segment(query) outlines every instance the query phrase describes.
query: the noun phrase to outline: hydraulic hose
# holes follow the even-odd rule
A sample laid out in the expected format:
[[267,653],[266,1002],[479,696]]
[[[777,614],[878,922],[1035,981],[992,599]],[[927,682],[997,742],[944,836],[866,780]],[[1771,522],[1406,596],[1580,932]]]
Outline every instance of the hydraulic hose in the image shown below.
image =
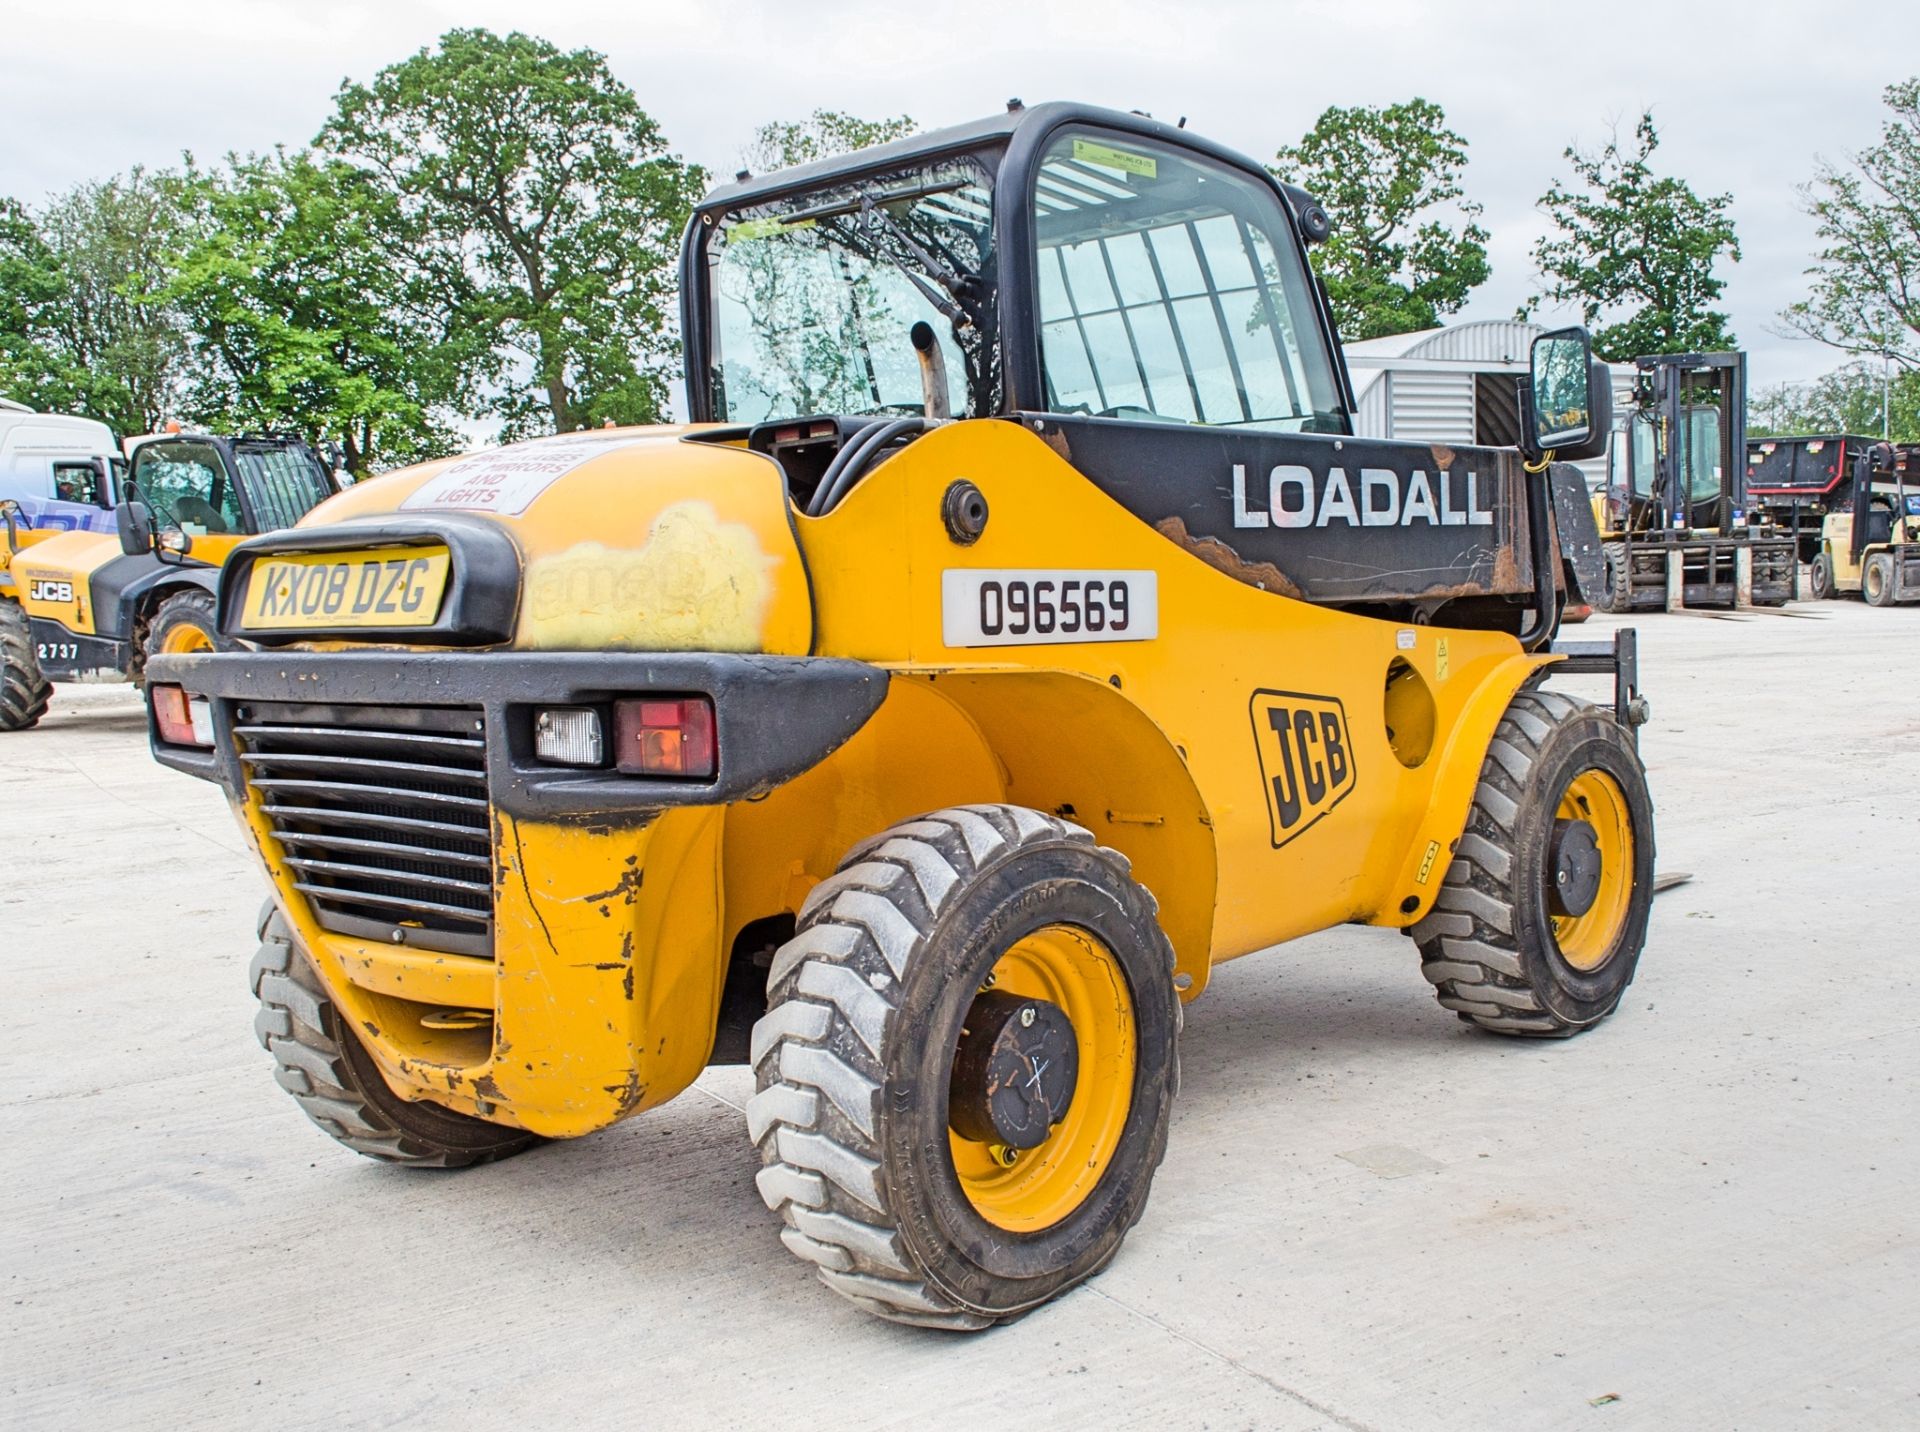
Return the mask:
[[922,418],[900,418],[881,424],[871,425],[838,453],[823,474],[807,509],[810,516],[820,516],[831,510],[863,476],[872,459],[903,435],[918,435],[929,428],[929,422]]

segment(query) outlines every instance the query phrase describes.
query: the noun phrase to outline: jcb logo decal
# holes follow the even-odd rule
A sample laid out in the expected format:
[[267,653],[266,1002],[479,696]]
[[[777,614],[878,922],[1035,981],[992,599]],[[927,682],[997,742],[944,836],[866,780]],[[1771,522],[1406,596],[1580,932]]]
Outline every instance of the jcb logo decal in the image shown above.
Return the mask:
[[1279,848],[1311,828],[1354,789],[1356,775],[1343,705],[1337,698],[1292,692],[1258,690],[1252,695],[1251,716],[1265,786],[1274,848]]
[[29,586],[29,596],[32,601],[55,603],[71,603],[74,599],[72,582],[66,581],[42,580],[32,581]]

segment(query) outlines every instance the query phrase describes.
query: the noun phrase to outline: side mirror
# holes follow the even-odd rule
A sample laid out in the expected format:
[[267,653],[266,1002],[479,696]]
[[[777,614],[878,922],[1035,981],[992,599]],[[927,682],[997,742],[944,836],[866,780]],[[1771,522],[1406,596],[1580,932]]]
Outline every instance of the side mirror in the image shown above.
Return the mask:
[[1530,354],[1530,377],[1523,406],[1523,450],[1536,462],[1551,452],[1560,460],[1578,461],[1605,453],[1612,418],[1611,379],[1606,366],[1593,360],[1589,336],[1583,328],[1576,327],[1544,334],[1534,339]]
[[154,530],[151,510],[143,503],[133,498],[118,504],[115,509],[116,526],[123,552],[130,556],[148,555],[154,548]]

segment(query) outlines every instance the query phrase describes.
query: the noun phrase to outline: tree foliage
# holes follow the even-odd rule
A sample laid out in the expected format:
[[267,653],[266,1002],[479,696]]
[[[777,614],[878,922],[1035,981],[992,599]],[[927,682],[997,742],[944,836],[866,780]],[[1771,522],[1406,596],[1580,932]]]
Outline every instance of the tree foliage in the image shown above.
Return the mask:
[[910,116],[903,115],[871,121],[840,111],[817,109],[805,119],[797,121],[774,121],[759,127],[741,157],[751,172],[765,173],[886,143],[916,133],[918,126]]
[[423,282],[409,255],[415,231],[369,173],[340,162],[279,151],[231,161],[225,171],[187,173],[180,189],[196,222],[166,293],[192,328],[197,358],[187,414],[216,426],[337,437],[350,470],[358,476],[458,449],[456,401],[463,396],[467,372],[487,348]]
[[1920,81],[1919,77],[1889,86],[1883,94],[1892,116],[1883,122],[1880,143],[1851,157],[1850,168],[1822,162],[1813,181],[1801,190],[1805,209],[1815,220],[1822,247],[1811,275],[1810,295],[1784,312],[1785,322],[1798,331],[1849,352],[1883,354],[1907,369],[1920,371]]
[[100,419],[122,434],[150,431],[177,409],[188,359],[187,337],[178,314],[164,298],[174,253],[184,237],[185,220],[170,178],[135,168],[123,177],[79,185],[34,215],[15,200],[0,201],[0,384],[11,397],[38,407],[74,411]]
[[368,169],[418,235],[414,254],[421,280],[444,311],[494,340],[492,360],[477,376],[488,384],[481,408],[502,420],[502,439],[597,425],[656,421],[664,407],[676,345],[672,312],[679,233],[705,179],[702,171],[671,154],[657,126],[593,50],[562,51],[543,39],[469,29],[449,31],[439,43],[379,72],[371,84],[346,83],[317,142],[324,152]]
[[1333,235],[1312,253],[1342,337],[1350,341],[1430,328],[1462,307],[1472,289],[1488,279],[1487,232],[1476,222],[1481,206],[1465,199],[1460,179],[1467,160],[1467,140],[1446,127],[1443,107],[1423,98],[1384,107],[1329,107],[1298,145],[1278,151],[1273,173],[1312,192],[1333,219]]
[[1660,142],[1650,110],[1636,123],[1631,150],[1623,148],[1617,133],[1597,155],[1572,146],[1563,151],[1574,172],[1571,183],[1556,181],[1538,203],[1557,231],[1539,240],[1532,251],[1544,285],[1521,316],[1536,310],[1542,300],[1577,307],[1590,327],[1609,320],[1594,333],[1594,352],[1608,361],[1624,361],[1640,354],[1717,351],[1737,346],[1725,313],[1713,309],[1726,284],[1715,272],[1722,255],[1737,262],[1740,252],[1728,194],[1702,198],[1682,179],[1655,175],[1650,162]]
[[1877,438],[1885,430],[1895,443],[1920,442],[1920,371],[1896,368],[1889,374],[1879,362],[1849,364],[1807,384],[1782,384],[1756,393],[1750,404],[1749,434],[1756,437],[1848,433]]

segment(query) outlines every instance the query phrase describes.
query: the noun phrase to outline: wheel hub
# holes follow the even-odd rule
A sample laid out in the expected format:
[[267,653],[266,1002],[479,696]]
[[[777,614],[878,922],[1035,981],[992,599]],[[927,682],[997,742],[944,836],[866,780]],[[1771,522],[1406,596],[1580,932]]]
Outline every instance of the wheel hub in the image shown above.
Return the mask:
[[1044,1000],[988,989],[979,994],[970,1006],[953,1065],[949,1093],[949,1126],[959,1137],[1012,1150],[1038,1148],[1068,1111],[1078,1075],[1079,1046],[1071,1023],[1061,1007]]
[[1548,899],[1553,913],[1563,917],[1575,917],[1586,914],[1593,906],[1601,885],[1602,865],[1596,830],[1587,820],[1562,818],[1555,821],[1549,852],[1549,866],[1552,882]]

